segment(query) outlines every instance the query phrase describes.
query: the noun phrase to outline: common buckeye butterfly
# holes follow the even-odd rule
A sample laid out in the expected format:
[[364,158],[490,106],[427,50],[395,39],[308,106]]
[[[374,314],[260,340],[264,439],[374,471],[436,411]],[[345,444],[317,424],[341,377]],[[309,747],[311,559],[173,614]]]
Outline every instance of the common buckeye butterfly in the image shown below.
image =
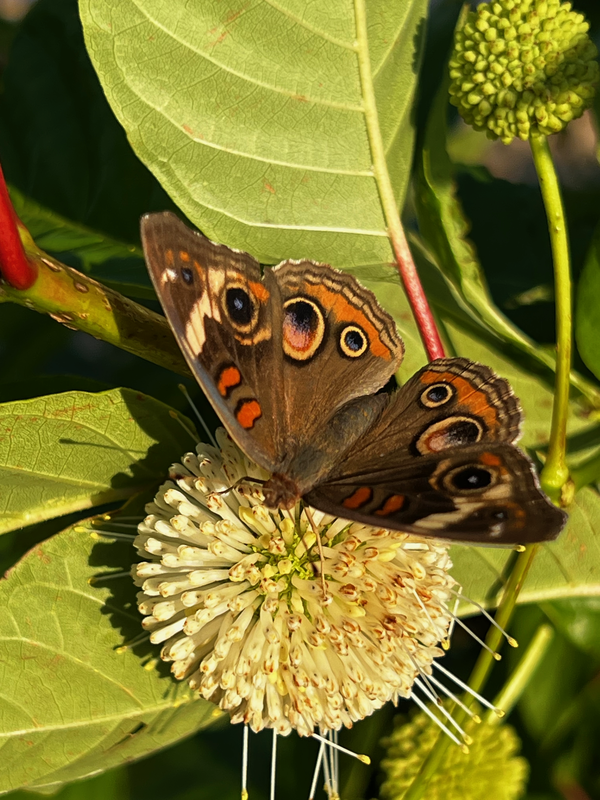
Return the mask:
[[251,255],[214,243],[167,211],[142,217],[142,235],[145,257],[159,299],[190,368],[230,434],[246,455],[273,475],[263,487],[266,504],[272,508],[292,508],[300,497],[309,505],[335,516],[418,535],[489,544],[527,543],[555,539],[567,519],[541,492],[532,462],[515,444],[520,434],[521,411],[508,383],[486,366],[461,358],[435,359],[394,392],[382,391],[403,360],[404,347],[393,320],[379,305],[374,295],[349,274],[311,261],[286,261],[265,271]]

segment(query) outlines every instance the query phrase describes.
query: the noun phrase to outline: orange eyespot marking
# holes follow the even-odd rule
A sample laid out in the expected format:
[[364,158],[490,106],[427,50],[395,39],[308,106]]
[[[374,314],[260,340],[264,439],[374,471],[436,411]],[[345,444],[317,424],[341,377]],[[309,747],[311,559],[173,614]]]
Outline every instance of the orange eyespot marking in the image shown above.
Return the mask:
[[282,327],[284,352],[290,358],[296,361],[307,361],[314,356],[321,344],[325,333],[325,324],[322,312],[318,306],[310,300],[303,296],[298,296],[287,301],[284,305],[284,314]]
[[383,506],[375,511],[374,513],[379,516],[387,516],[400,510],[404,506],[405,500],[405,496],[401,495],[392,495],[387,498]]
[[373,493],[371,487],[360,487],[344,500],[342,504],[345,508],[354,509],[358,509],[365,505],[372,497]]
[[253,294],[255,298],[259,300],[259,302],[263,303],[267,301],[270,297],[270,293],[263,283],[259,282],[249,282],[249,287]]
[[165,250],[165,260],[167,265],[171,267],[174,266],[174,255],[173,250],[169,248]]
[[455,392],[456,402],[462,405],[467,412],[482,418],[488,428],[488,432],[496,433],[498,428],[498,415],[484,391],[476,389],[471,382],[451,372],[441,373],[432,371],[423,374],[420,378],[421,382],[426,385],[434,383],[445,382],[451,385]]
[[186,262],[186,263],[190,261],[190,255],[187,251],[181,250],[179,252],[179,257],[181,261]]
[[322,285],[311,286],[311,294],[318,299],[329,314],[333,314],[336,320],[346,323],[353,323],[361,328],[368,338],[371,353],[388,361],[392,359],[392,354],[388,347],[382,342],[377,330],[370,320],[361,311],[350,304],[343,295],[335,293]]
[[251,429],[255,423],[262,415],[262,410],[257,400],[254,399],[241,401],[236,410],[235,415],[236,419],[244,429]]
[[218,390],[222,397],[227,397],[231,389],[237,387],[241,382],[241,375],[238,369],[234,366],[230,366],[225,368],[224,368],[220,374],[218,382]]
[[501,466],[502,462],[501,458],[492,454],[493,453],[483,452],[480,457],[480,462],[488,466],[493,466],[497,467]]

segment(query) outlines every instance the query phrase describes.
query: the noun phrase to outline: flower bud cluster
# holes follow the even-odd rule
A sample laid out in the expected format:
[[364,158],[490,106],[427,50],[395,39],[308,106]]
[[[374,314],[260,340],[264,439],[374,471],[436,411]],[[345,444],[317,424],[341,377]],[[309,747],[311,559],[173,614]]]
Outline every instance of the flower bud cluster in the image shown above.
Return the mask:
[[[525,759],[517,755],[520,748],[520,742],[514,729],[509,725],[485,721],[478,725],[478,718],[467,721],[465,729],[471,740],[468,754],[456,747],[449,747],[442,764],[427,787],[427,800],[516,800],[524,795],[530,766]],[[397,725],[389,738],[384,742],[387,752],[382,764],[386,777],[381,789],[381,796],[387,800],[400,800],[416,776],[423,762],[433,747],[439,735],[439,728],[425,713],[420,712],[409,722]]]
[[516,136],[524,140],[561,131],[572,119],[580,117],[591,104],[599,77],[596,47],[588,35],[589,25],[582,14],[572,10],[571,3],[558,0],[498,0],[497,2],[483,3],[467,15],[465,23],[456,33],[453,53],[450,62],[450,89],[451,103],[456,106],[464,120],[477,130],[485,131],[491,139],[499,138],[507,145]]

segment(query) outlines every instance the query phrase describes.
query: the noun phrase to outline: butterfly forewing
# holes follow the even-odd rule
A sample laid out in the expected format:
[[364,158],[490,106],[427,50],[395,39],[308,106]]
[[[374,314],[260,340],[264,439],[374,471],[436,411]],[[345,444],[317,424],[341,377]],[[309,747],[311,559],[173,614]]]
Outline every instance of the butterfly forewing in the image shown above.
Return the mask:
[[[268,469],[275,470],[279,461],[279,433],[273,405],[277,388],[281,386],[281,342],[272,340],[281,325],[274,324],[273,314],[281,305],[271,300],[271,288],[263,281],[260,266],[251,256],[214,243],[203,236],[192,231],[171,213],[147,215],[142,221],[142,239],[146,258],[154,285],[168,320],[191,369],[233,438],[252,459]],[[270,380],[265,382],[265,364],[269,364]]]

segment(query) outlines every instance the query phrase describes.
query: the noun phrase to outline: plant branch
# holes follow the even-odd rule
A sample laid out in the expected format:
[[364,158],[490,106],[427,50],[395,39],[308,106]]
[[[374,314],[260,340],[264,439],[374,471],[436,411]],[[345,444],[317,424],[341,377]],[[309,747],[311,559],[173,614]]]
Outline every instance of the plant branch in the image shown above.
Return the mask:
[[0,168],[0,273],[5,281],[11,286],[21,290],[30,288],[36,280],[36,273],[35,266],[28,261],[21,240],[18,229],[21,225],[12,205],[8,192],[1,167]]
[[37,278],[29,288],[18,289],[6,284],[0,286],[0,302],[13,302],[42,313],[46,313],[68,327],[83,331],[154,363],[183,375],[189,376],[190,372],[165,318],[114,291],[85,275],[61,263],[38,248],[26,229],[20,225],[19,231],[26,261],[35,268]]
[[444,348],[432,313],[418,275],[402,225],[389,173],[380,129],[369,54],[365,0],[354,0],[357,38],[356,47],[364,104],[364,111],[373,164],[373,170],[387,226],[388,233],[401,278],[426,350],[430,360],[444,357]]
[[553,410],[548,456],[541,474],[541,485],[557,505],[561,499],[561,491],[570,477],[565,458],[570,379],[572,338],[572,292],[568,236],[565,215],[557,176],[546,136],[529,139],[547,216],[554,264],[556,308],[557,348],[557,361]]
[[[531,545],[520,553],[506,585],[495,618],[499,626],[506,629],[515,607],[516,602],[539,545]],[[421,800],[424,796],[428,783],[442,765],[448,746],[455,746],[446,735],[441,733],[402,800]],[[488,677],[495,662],[493,655],[486,650],[482,650],[469,679],[469,686],[475,693],[480,693]],[[503,635],[495,626],[491,626],[486,637],[486,643],[492,652],[498,652],[502,644]],[[465,712],[457,710],[453,716],[458,724],[462,726],[467,716]],[[469,695],[462,698],[466,705],[471,705],[474,699]]]

